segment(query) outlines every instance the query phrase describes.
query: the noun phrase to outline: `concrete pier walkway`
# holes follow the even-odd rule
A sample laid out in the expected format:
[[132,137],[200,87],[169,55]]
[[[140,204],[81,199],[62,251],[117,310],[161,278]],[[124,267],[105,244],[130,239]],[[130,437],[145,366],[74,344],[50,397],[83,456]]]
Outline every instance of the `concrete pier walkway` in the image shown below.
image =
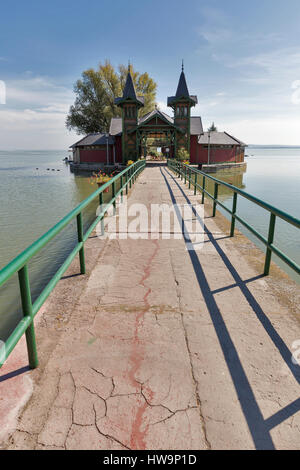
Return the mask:
[[[87,258],[95,257],[86,280],[79,276],[62,280],[42,312],[42,318],[37,325],[38,349],[42,359],[40,370],[23,373],[17,379],[31,381],[32,394],[21,411],[10,437],[3,442],[4,447],[12,449],[290,449],[300,448],[300,400],[299,395],[300,367],[292,362],[293,345],[300,337],[300,327],[296,285],[273,265],[270,278],[262,278],[263,255],[240,233],[234,239],[228,238],[228,224],[220,214],[213,219],[208,205],[203,246],[202,250],[187,250],[185,239],[132,239],[100,240],[94,237],[88,241]],[[166,204],[196,202],[202,198],[195,195],[166,166],[152,166],[145,169],[139,177],[128,199],[128,205],[143,203],[149,208],[151,203]],[[58,329],[51,319],[54,311],[58,316],[65,312],[66,319]],[[11,378],[0,383],[4,391]]]

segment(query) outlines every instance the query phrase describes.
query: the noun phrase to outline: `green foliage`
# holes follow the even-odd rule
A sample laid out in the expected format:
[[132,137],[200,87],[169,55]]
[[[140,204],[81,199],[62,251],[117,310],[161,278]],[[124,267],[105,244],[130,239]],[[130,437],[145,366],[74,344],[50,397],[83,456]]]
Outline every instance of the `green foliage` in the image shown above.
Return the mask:
[[[128,68],[123,65],[119,66],[117,72],[115,69],[107,59],[104,64],[99,64],[98,70],[90,69],[83,72],[81,78],[75,83],[74,90],[76,96],[75,103],[70,108],[66,121],[66,127],[70,130],[74,130],[79,134],[84,134],[98,132],[108,132],[111,118],[121,116],[121,110],[114,103],[115,98],[122,96],[123,90],[127,76]],[[137,95],[144,96],[145,106],[140,110],[140,114],[143,115],[153,110],[155,106],[156,90],[157,85],[151,77],[146,73],[140,74],[131,67],[131,72],[136,89]]]
[[77,81],[74,87],[74,91],[76,95],[75,103],[70,108],[68,116],[67,115],[66,125],[69,130],[74,129],[79,134],[84,134],[96,132],[100,132],[108,128],[108,122],[105,111],[107,100],[107,98],[103,82],[98,72],[92,69],[90,69],[82,73],[82,79]]
[[185,161],[189,160],[190,156],[188,151],[183,147],[181,147],[177,152],[177,157],[176,155],[177,160],[181,161]]
[[214,121],[211,126],[208,128],[208,132],[213,132],[217,131],[217,127],[215,126]]

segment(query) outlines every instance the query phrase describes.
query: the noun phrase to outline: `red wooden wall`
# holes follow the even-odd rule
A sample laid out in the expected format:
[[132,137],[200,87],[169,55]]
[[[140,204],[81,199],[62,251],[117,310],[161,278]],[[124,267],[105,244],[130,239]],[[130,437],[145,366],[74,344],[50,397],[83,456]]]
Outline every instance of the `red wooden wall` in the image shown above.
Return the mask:
[[[212,146],[210,149],[210,163],[231,162],[244,162],[244,150],[236,147],[228,148],[221,148]],[[208,163],[208,148],[198,144],[193,143],[191,138],[191,163]]]
[[[103,149],[92,150],[80,149],[80,162],[83,163],[107,163],[107,155],[106,153],[107,151],[105,146]],[[113,150],[112,146],[109,146],[108,153],[109,157],[109,161],[112,165],[113,161]]]
[[120,136],[115,136],[115,159],[116,163],[122,163],[122,137]]

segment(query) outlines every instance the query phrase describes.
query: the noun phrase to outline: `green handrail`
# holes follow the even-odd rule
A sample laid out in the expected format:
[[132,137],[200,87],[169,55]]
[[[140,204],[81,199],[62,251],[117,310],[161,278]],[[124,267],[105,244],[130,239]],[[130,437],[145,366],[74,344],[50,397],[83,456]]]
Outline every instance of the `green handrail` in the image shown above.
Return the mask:
[[[85,274],[85,267],[84,244],[87,239],[98,223],[101,222],[102,235],[104,232],[104,216],[109,207],[113,205],[115,214],[116,201],[120,194],[123,200],[123,192],[125,188],[128,195],[128,185],[131,187],[139,174],[144,169],[146,164],[145,160],[141,160],[134,163],[125,169],[99,188],[69,213],[48,231],[4,267],[0,272],[0,287],[4,284],[16,273],[18,273],[19,284],[23,315],[23,319],[19,322],[0,350],[0,357],[4,359],[0,363],[0,369],[24,333],[26,336],[26,341],[30,368],[36,368],[38,364],[34,326],[34,318],[37,313],[77,254],[79,254],[80,268],[81,274]],[[77,223],[77,230],[78,242],[72,251],[48,283],[34,303],[32,303],[29,277],[28,270],[28,263],[32,257],[36,254],[70,223],[76,217]],[[84,234],[83,225],[82,212],[95,198],[99,197],[99,201],[100,207],[103,207],[103,192],[112,185],[112,197]],[[116,182],[120,179],[120,188],[116,193]]]
[[[231,215],[231,221],[230,236],[233,237],[235,232],[235,223],[238,221],[260,240],[266,247],[266,253],[264,269],[264,275],[268,275],[270,271],[270,266],[272,253],[274,253],[288,265],[292,269],[298,274],[300,274],[300,266],[285,254],[277,247],[273,244],[275,231],[276,217],[277,217],[300,229],[300,220],[281,210],[246,192],[237,187],[217,179],[201,171],[175,160],[168,160],[168,167],[176,173],[181,179],[184,177],[186,183],[186,175],[189,170],[189,185],[194,184],[194,194],[198,188],[202,193],[202,198],[201,203],[204,204],[205,199],[205,195],[213,200],[213,218],[216,214],[216,207],[218,205]],[[262,235],[242,218],[236,214],[237,208],[237,196],[239,195],[243,197],[265,209],[270,213],[269,229],[267,238]],[[231,210],[218,200],[218,189],[220,185],[230,189],[233,193],[233,202]],[[214,181],[214,195],[210,194],[206,189],[206,179]],[[202,176],[202,185],[197,181],[200,180],[199,174]],[[193,182],[191,176],[193,173],[195,176]]]

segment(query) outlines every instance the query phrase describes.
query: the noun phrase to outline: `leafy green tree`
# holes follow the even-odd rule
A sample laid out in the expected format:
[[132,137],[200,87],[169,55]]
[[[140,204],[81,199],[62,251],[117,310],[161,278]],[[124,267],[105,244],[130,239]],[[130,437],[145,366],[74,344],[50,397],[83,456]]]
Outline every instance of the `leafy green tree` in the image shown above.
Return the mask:
[[182,161],[189,160],[190,158],[189,152],[183,147],[181,147],[177,152],[177,160]]
[[107,99],[107,95],[100,75],[94,69],[89,69],[82,73],[82,78],[75,83],[74,90],[76,96],[75,103],[70,108],[66,121],[66,125],[69,130],[74,129],[79,134],[85,134],[89,133],[100,132],[107,129],[108,125],[107,112],[106,114]]
[[[74,130],[79,134],[83,134],[97,132],[107,132],[112,117],[117,117],[121,115],[121,110],[114,103],[115,98],[122,96],[128,71],[128,67],[120,65],[117,72],[107,59],[104,64],[99,64],[98,70],[91,69],[87,70],[82,73],[82,78],[77,81],[74,87],[74,91],[76,96],[75,103],[70,108],[66,121],[66,125],[69,130]],[[157,86],[154,80],[146,73],[141,74],[133,69],[131,65],[131,72],[136,89],[137,95],[144,96],[145,105],[140,111],[140,115],[144,115],[154,109],[155,105],[156,91]]]
[[121,116],[121,110],[114,103],[115,98],[122,96],[122,90],[120,76],[116,72],[110,62],[107,59],[103,65],[99,64],[99,73],[105,90],[106,96],[106,100],[105,115],[109,124],[112,117],[116,117]]
[[215,126],[214,121],[211,126],[208,128],[208,132],[216,132],[217,131],[217,127]]

